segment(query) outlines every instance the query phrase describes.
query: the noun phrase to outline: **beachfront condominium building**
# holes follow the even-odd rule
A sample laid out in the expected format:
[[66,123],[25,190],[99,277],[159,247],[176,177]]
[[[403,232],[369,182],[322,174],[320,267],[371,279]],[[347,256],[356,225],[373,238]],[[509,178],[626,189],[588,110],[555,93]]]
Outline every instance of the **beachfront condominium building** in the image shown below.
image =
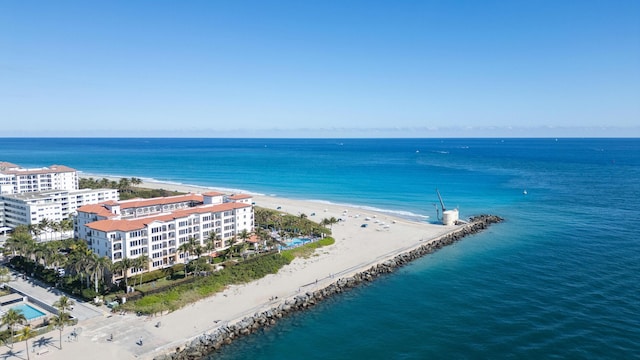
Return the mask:
[[0,194],[15,194],[53,190],[78,190],[78,178],[76,170],[62,165],[52,165],[48,167],[26,169],[12,163],[0,161]]
[[[149,260],[148,272],[189,260],[190,254],[179,250],[182,244],[192,241],[207,249],[206,253],[212,253],[228,248],[232,243],[232,239],[241,240],[239,235],[245,231],[249,234],[254,228],[254,214],[251,195],[233,195],[227,196],[221,193],[210,192],[203,194],[194,194],[139,200],[114,201],[78,208],[74,226],[76,237],[86,240],[91,248],[97,255],[109,257],[114,263],[126,258],[134,259],[146,254]],[[148,271],[143,268],[133,268],[128,271],[129,275],[137,274],[141,271]],[[116,274],[115,278],[123,276]]]
[[117,201],[119,197],[117,189],[83,189],[79,190],[51,190],[35,192],[28,192],[13,194],[0,194],[0,227],[4,227],[12,229],[20,225],[38,225],[45,219],[51,222],[59,222],[70,217],[80,207],[89,204],[94,204],[107,201]]

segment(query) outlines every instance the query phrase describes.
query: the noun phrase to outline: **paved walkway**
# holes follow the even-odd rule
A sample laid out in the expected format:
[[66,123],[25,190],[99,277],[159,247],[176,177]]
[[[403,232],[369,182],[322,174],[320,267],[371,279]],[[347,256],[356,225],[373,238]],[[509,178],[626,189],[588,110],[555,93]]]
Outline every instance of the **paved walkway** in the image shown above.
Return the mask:
[[[51,360],[77,358],[78,354],[83,354],[95,360],[146,358],[150,351],[163,345],[154,335],[158,330],[157,322],[161,319],[153,319],[145,316],[141,317],[132,314],[120,315],[112,314],[106,306],[98,307],[79,299],[70,296],[37,280],[26,277],[14,271],[8,286],[34,300],[41,308],[43,304],[51,306],[63,295],[67,295],[76,303],[70,313],[79,320],[78,325],[65,327],[62,333],[54,329],[42,335],[29,340],[29,351],[32,359],[43,357]],[[25,343],[23,341],[0,347],[0,360],[21,359],[27,359]],[[139,343],[140,338],[144,339],[144,344]]]
[[103,316],[104,311],[97,307],[91,304],[70,296],[57,289],[48,286],[36,280],[27,277],[25,278],[19,274],[13,271],[12,279],[7,285],[21,293],[28,296],[33,299],[36,304],[40,303],[52,306],[61,296],[66,295],[74,301],[75,305],[71,311],[71,315],[80,321],[89,319],[98,316]]

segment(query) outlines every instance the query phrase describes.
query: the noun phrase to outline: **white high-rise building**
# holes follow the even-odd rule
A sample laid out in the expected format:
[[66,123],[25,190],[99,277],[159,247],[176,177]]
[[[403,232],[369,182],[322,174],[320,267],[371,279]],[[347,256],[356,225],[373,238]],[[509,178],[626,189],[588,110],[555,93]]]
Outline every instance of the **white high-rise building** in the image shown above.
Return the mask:
[[[192,239],[199,245],[206,246],[209,239],[214,239],[207,252],[214,252],[230,247],[232,238],[241,241],[239,235],[245,231],[251,234],[254,224],[254,214],[251,195],[236,195],[226,196],[220,193],[211,192],[203,194],[192,194],[142,200],[138,199],[84,206],[78,209],[74,224],[76,237],[87,240],[90,248],[98,255],[108,257],[115,263],[124,258],[134,259],[146,254],[149,259],[149,271],[166,267],[178,262],[185,262],[189,255],[178,250],[181,245]],[[128,273],[132,275],[145,270],[132,267]]]
[[59,222],[74,214],[77,208],[85,205],[119,199],[118,190],[114,189],[79,189],[79,181],[76,169],[61,165],[55,165],[39,168],[24,168],[12,163],[0,161],[0,228],[7,229],[12,229],[20,225],[38,225],[44,218],[51,222]]
[[30,192],[15,194],[0,194],[0,227],[7,227],[12,229],[20,225],[37,225],[44,219],[53,222],[59,222],[70,217],[80,207],[87,204],[94,204],[106,201],[117,201],[119,197],[117,189],[83,189],[79,190],[52,190],[36,192]]
[[78,178],[76,170],[62,165],[52,165],[48,167],[26,169],[12,163],[0,161],[0,194],[14,194],[52,190],[78,190]]

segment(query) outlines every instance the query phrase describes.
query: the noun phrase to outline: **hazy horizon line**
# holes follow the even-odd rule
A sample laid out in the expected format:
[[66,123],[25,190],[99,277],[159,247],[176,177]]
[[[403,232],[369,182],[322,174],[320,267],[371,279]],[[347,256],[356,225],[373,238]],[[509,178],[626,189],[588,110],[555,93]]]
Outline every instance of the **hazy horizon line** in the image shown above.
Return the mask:
[[421,127],[359,128],[306,128],[284,129],[275,128],[263,129],[232,129],[226,130],[204,129],[176,129],[146,130],[136,129],[131,130],[117,129],[53,130],[24,130],[0,131],[0,138],[17,138],[21,137],[34,138],[192,138],[586,138],[633,138],[640,137],[640,126],[627,127],[611,126],[595,126],[573,127],[560,126],[514,127],[487,126],[471,127],[453,127],[439,128]]

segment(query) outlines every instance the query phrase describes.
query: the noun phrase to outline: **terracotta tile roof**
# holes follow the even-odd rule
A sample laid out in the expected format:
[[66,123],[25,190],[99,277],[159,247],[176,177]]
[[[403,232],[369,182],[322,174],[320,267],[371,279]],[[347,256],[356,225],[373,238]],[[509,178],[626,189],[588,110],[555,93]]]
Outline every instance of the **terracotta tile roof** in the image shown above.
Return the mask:
[[187,195],[182,195],[167,197],[147,199],[135,199],[120,201],[121,209],[134,208],[151,206],[158,205],[162,205],[176,203],[188,201],[192,201],[203,202],[203,196],[198,194],[185,194]]
[[88,205],[84,205],[77,209],[77,212],[83,212],[97,215],[109,218],[117,215],[114,214],[102,205],[100,204],[90,204]]
[[247,204],[233,203],[222,203],[224,204],[212,205],[207,205],[186,209],[175,211],[171,213],[152,216],[142,218],[115,220],[101,220],[87,224],[86,226],[94,230],[107,232],[114,231],[130,231],[143,229],[147,225],[156,221],[162,222],[166,222],[181,218],[185,218],[193,214],[219,212],[228,211],[234,209],[238,209],[251,206]]
[[228,196],[228,199],[234,200],[238,200],[247,199],[253,198],[253,196],[246,194],[236,194]]
[[48,169],[58,172],[74,172],[77,170],[63,165],[52,165],[48,167],[50,168]]
[[138,230],[144,228],[144,223],[139,220],[128,221],[120,220],[101,220],[90,223],[85,226],[94,230],[107,232],[114,231],[131,231]]
[[77,211],[92,213],[97,213],[103,211],[107,211],[111,214],[112,213],[103,206],[106,205],[115,206],[119,205],[121,209],[144,207],[156,205],[161,205],[189,201],[193,201],[202,202],[203,200],[202,196],[197,194],[188,194],[186,195],[182,195],[169,197],[148,199],[132,199],[119,202],[112,200],[107,201],[100,204],[88,205],[83,206],[77,209]]
[[212,191],[204,193],[201,195],[208,196],[220,196],[224,195],[223,193]]
[[0,162],[0,170],[4,170],[8,168],[19,168],[19,166],[15,164],[8,162]]

